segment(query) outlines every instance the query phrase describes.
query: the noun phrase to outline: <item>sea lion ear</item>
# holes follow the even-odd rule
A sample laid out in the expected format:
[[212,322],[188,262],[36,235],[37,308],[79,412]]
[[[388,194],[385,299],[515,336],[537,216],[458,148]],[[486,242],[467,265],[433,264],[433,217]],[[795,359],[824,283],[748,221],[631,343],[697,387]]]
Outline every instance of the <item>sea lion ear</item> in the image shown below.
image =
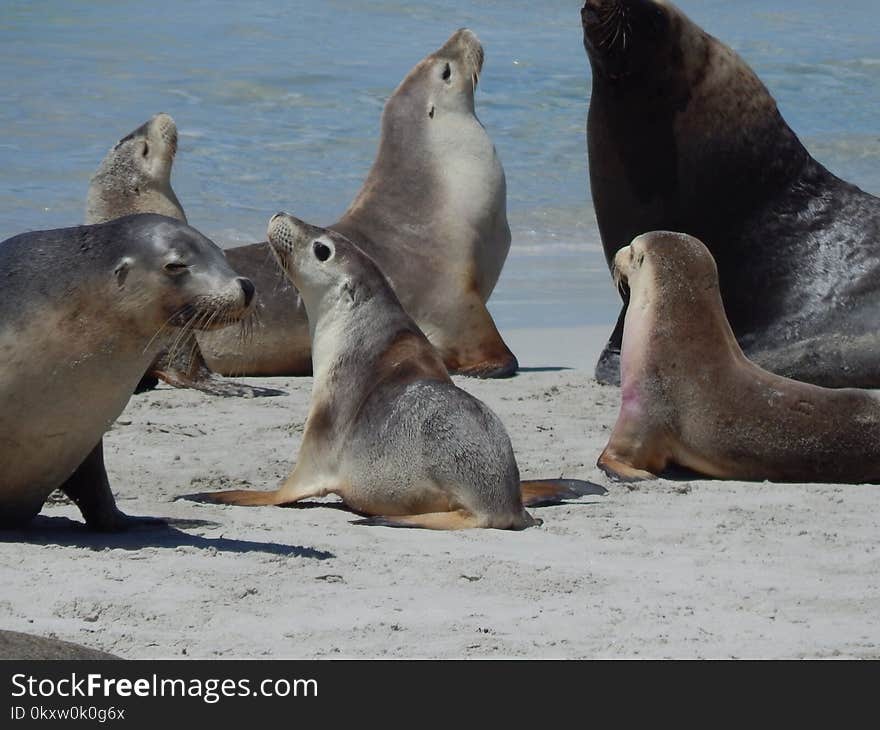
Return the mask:
[[351,308],[357,307],[369,299],[371,295],[368,287],[362,282],[358,282],[352,278],[348,278],[342,284],[340,288],[340,299]]
[[125,283],[128,273],[135,260],[130,257],[123,257],[118,262],[114,270],[114,274],[116,278],[118,287],[123,287]]
[[353,308],[361,303],[362,299],[360,288],[353,279],[346,279],[341,286],[341,297],[348,306]]

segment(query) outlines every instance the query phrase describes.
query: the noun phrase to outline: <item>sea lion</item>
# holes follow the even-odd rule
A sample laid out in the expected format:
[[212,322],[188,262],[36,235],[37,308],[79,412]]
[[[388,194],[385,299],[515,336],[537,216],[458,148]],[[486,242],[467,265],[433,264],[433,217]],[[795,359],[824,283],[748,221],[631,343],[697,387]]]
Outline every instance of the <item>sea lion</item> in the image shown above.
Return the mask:
[[[592,66],[593,85],[587,127],[591,187],[602,241],[609,267],[617,250],[637,235],[652,230],[680,230],[704,240],[717,262],[725,310],[742,349],[759,365],[779,374],[825,386],[880,387],[880,341],[876,325],[880,316],[880,200],[837,178],[813,159],[783,119],[772,96],[748,65],[733,51],[698,27],[671,3],[663,0],[587,0],[581,12],[586,51]],[[626,307],[595,371],[600,382],[618,382],[620,338]]]
[[52,490],[60,487],[77,505],[92,530],[117,530],[137,522],[116,508],[103,463],[102,436],[125,407],[137,383],[158,352],[180,341],[191,330],[224,326],[247,315],[254,297],[254,285],[231,270],[220,249],[197,231],[176,220],[153,214],[129,216],[99,225],[25,233],[0,243],[0,272],[4,293],[0,309],[0,486],[0,527],[13,527],[33,519]]
[[523,507],[535,501],[602,492],[602,487],[572,480],[551,480],[521,483],[510,440],[500,420],[480,401],[454,385],[439,354],[404,309],[377,265],[351,241],[335,231],[315,227],[280,212],[269,221],[268,240],[283,270],[291,277],[306,306],[312,339],[314,378],[312,400],[297,463],[287,480],[276,491],[262,492],[241,490],[194,495],[201,501],[240,505],[282,505],[335,492],[353,511],[374,516],[370,524],[446,529],[481,528],[522,529],[539,523]]
[[185,213],[171,186],[171,172],[178,145],[178,132],[173,117],[160,112],[130,133],[120,139],[108,152],[91,178],[87,198],[85,223],[89,225],[107,222],[128,215],[140,213],[154,213],[187,222]]
[[[171,172],[178,145],[178,131],[173,118],[165,113],[159,113],[120,140],[109,150],[90,182],[86,210],[86,224],[102,223],[136,213],[156,213],[187,223],[186,215],[171,185]],[[228,382],[216,377],[205,364],[193,332],[175,346],[175,358],[171,360],[168,352],[161,352],[134,392],[152,389],[161,380],[175,387],[191,387],[215,395],[251,396],[280,393]],[[248,321],[244,330],[235,328],[240,347],[245,347],[248,339],[246,335],[252,324]]]
[[628,480],[652,478],[674,464],[712,477],[756,480],[860,483],[880,481],[880,399],[875,393],[857,389],[829,389],[775,375],[754,364],[743,353],[726,318],[719,287],[718,271],[709,249],[697,239],[681,233],[655,232],[640,236],[614,256],[615,277],[629,292],[621,358],[622,406],[610,440],[597,465],[615,479]]
[[0,630],[0,660],[4,661],[59,660],[114,660],[120,657],[62,640],[47,638],[19,632]]
[[[485,54],[476,34],[463,28],[412,69],[385,104],[378,154],[363,187],[341,219],[328,227],[344,235],[371,256],[388,278],[402,304],[438,350],[450,371],[480,377],[506,377],[516,372],[518,362],[503,341],[485,305],[496,284],[512,240],[506,216],[506,185],[504,172],[493,143],[475,114],[474,96]],[[250,346],[244,352],[233,331],[197,336],[210,369],[226,375],[294,375],[310,373],[308,327],[302,302],[290,284],[280,285],[265,243],[226,251],[233,266],[254,281],[262,296],[257,306],[259,323]]]

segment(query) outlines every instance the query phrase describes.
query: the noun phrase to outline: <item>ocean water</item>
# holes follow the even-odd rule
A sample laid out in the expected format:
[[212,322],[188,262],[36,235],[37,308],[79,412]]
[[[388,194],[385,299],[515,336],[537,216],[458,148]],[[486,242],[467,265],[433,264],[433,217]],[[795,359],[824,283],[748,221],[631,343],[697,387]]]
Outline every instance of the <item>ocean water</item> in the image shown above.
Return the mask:
[[[87,0],[0,0],[0,239],[27,230],[74,225],[82,221],[89,178],[111,144],[159,110],[175,116],[181,136],[172,182],[192,224],[223,246],[262,240],[268,217],[281,208],[317,224],[334,222],[355,195],[375,155],[383,102],[411,67],[461,26],[473,28],[485,45],[486,61],[477,98],[477,112],[495,142],[507,174],[513,246],[490,307],[502,329],[611,323],[619,307],[603,259],[589,192],[584,128],[590,88],[590,70],[582,45],[578,0],[437,0],[430,2],[311,0],[253,0],[246,2]],[[756,70],[775,95],[783,114],[814,155],[834,172],[873,193],[880,193],[880,8],[877,0],[683,0],[678,4],[698,23],[736,49]]]

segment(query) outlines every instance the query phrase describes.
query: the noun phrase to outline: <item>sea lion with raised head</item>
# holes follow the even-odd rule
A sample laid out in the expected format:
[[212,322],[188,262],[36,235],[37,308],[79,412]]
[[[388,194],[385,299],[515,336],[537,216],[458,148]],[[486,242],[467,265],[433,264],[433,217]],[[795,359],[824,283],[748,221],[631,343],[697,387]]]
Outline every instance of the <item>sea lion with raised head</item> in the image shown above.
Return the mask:
[[224,326],[247,315],[255,293],[251,282],[235,274],[216,245],[186,224],[167,217],[146,214],[130,216],[99,225],[25,233],[0,243],[0,275],[5,293],[0,308],[0,488],[0,527],[14,527],[34,518],[53,489],[60,488],[78,505],[90,529],[118,530],[145,518],[129,518],[117,509],[104,466],[102,437],[124,408],[142,375],[161,350],[175,346],[189,331]]
[[485,528],[520,529],[539,523],[523,507],[529,503],[604,492],[599,486],[572,480],[521,481],[509,438],[500,420],[483,403],[454,385],[439,354],[404,309],[378,266],[354,244],[335,231],[313,227],[285,214],[278,214],[270,220],[268,238],[282,268],[291,277],[307,308],[313,347],[314,381],[312,399],[297,463],[289,478],[275,491],[263,492],[241,490],[194,495],[198,500],[237,505],[282,505],[335,492],[352,510],[375,517],[373,524],[441,529]]
[[128,215],[143,213],[156,213],[187,223],[186,215],[171,186],[171,172],[178,145],[178,132],[173,117],[160,112],[130,133],[120,139],[107,153],[91,179],[87,198],[85,223],[89,225],[107,222]]
[[880,481],[880,397],[869,391],[849,388],[829,389],[789,379],[764,370],[745,357],[726,318],[720,293],[718,272],[710,252],[698,239],[680,233],[654,232],[640,236],[614,256],[615,277],[629,294],[621,355],[622,403],[617,424],[597,465],[613,478],[627,481],[652,478],[675,464],[715,478],[754,480],[861,483]]
[[[697,26],[670,2],[663,0],[587,0],[581,12],[585,47],[591,64],[593,81],[587,128],[591,189],[606,258],[610,267],[617,250],[642,232],[673,229],[696,236],[708,246],[718,265],[722,296],[729,321],[743,350],[759,365],[779,374],[824,386],[880,387],[880,337],[876,325],[880,316],[880,200],[839,179],[813,159],[783,119],[771,94],[747,64],[732,50]],[[598,380],[617,382],[624,311],[596,369]]]
[[[475,113],[474,96],[485,54],[476,34],[463,28],[411,70],[384,106],[378,155],[357,197],[339,221],[329,227],[353,241],[379,265],[405,308],[437,349],[451,372],[484,377],[506,377],[517,371],[517,361],[503,341],[485,305],[499,277],[512,240],[506,216],[506,183],[503,169],[492,142]],[[198,337],[207,363],[216,372],[232,375],[294,375],[311,373],[308,330],[303,304],[290,284],[280,284],[264,243],[226,251],[232,265],[254,281],[262,296],[257,306],[260,323],[247,350],[242,350],[233,330]]]

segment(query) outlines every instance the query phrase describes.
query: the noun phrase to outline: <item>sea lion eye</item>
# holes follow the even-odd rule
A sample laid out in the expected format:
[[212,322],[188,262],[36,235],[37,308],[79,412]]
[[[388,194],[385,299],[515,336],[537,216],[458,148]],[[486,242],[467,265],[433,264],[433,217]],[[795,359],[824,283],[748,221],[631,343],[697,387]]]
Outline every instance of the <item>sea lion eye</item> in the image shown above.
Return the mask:
[[446,63],[442,77],[444,81],[449,81],[451,77],[451,67],[449,63]]
[[141,155],[145,158],[148,156],[149,152],[149,146],[147,142],[144,142],[143,150]]
[[331,249],[327,246],[319,241],[315,241],[313,245],[314,256],[321,262],[325,262],[331,257]]
[[178,261],[165,264],[164,269],[166,272],[172,275],[178,275],[183,273],[190,267],[186,264]]

